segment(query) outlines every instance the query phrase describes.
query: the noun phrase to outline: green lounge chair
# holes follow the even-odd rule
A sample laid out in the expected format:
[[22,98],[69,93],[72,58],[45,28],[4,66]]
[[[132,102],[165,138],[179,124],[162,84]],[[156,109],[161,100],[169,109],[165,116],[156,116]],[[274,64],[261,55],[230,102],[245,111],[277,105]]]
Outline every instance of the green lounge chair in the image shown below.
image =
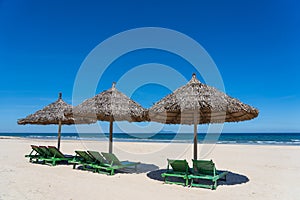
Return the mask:
[[45,149],[48,149],[49,155],[51,157],[49,157],[45,159],[42,159],[47,162],[51,162],[52,165],[55,166],[57,162],[65,161],[68,162],[74,159],[74,156],[70,155],[65,155],[58,149],[54,146],[47,146],[49,147]]
[[114,171],[118,169],[119,169],[127,168],[132,166],[136,169],[134,170],[137,171],[137,165],[141,163],[139,162],[121,161],[112,153],[107,153],[101,152],[102,156],[105,158],[107,166],[109,166],[111,170],[111,171],[110,175],[114,175]]
[[[189,174],[189,179],[191,179],[191,186],[207,188],[212,189],[216,189],[217,187],[217,181],[220,179],[226,180],[226,175],[229,173],[226,171],[218,171],[215,166],[215,165],[212,160],[208,161],[209,160],[193,160],[193,172],[190,176]],[[195,178],[196,179],[202,179],[212,181],[212,184],[204,184],[194,183]]]
[[44,154],[43,158],[48,158],[53,157],[52,153],[49,151],[48,147],[44,146],[39,146],[39,149],[44,152]]
[[109,174],[109,169],[106,168],[108,167],[104,165],[100,159],[101,158],[95,158],[85,151],[75,151],[76,153],[76,158],[69,162],[73,164],[73,168],[74,170],[77,164],[83,165],[82,166],[84,171],[85,170],[91,170],[94,172]]
[[43,150],[38,146],[34,145],[31,145],[32,150],[31,151],[28,155],[26,155],[24,156],[29,158],[29,162],[38,162],[39,158],[47,157],[47,156]]
[[59,151],[56,147],[52,146],[47,147],[45,146],[39,146],[31,145],[32,149],[32,151],[29,155],[25,155],[25,157],[29,157],[30,158],[30,162],[37,162],[35,163],[42,162],[43,164],[47,164],[49,163],[54,166],[57,162],[62,161],[68,161],[73,159],[73,156],[67,155],[65,155]]
[[76,167],[76,165],[83,165],[84,169],[85,167],[85,166],[93,164],[97,161],[92,157],[85,151],[81,151],[77,150],[75,152],[76,154],[73,160],[69,161],[70,164],[73,164],[73,169],[77,168]]
[[99,163],[104,165],[108,165],[106,160],[105,159],[99,152],[95,151],[87,151],[89,155]]
[[114,175],[114,170],[118,168],[117,166],[112,165],[108,163],[105,159],[99,152],[95,151],[87,151],[91,157],[95,159],[96,161],[96,163],[92,166],[97,169],[99,173],[104,173],[110,175]]
[[37,158],[36,157],[36,162],[42,161],[41,162],[44,164],[49,164],[53,166],[55,166],[57,162],[64,161],[68,161],[73,159],[73,156],[67,155],[65,155],[59,151],[56,147],[52,146],[47,147],[45,146],[39,146],[37,149],[35,146],[36,150],[39,150],[39,154],[41,154],[42,155]]
[[[190,173],[190,169],[187,161],[185,160],[175,160],[167,159],[168,161],[167,172],[166,172],[161,175],[164,179],[165,183],[182,185],[187,186],[188,184],[189,179],[188,177]],[[184,183],[176,181],[169,181],[168,178],[171,177],[183,178],[184,182]],[[171,167],[173,169],[170,169],[170,165]]]

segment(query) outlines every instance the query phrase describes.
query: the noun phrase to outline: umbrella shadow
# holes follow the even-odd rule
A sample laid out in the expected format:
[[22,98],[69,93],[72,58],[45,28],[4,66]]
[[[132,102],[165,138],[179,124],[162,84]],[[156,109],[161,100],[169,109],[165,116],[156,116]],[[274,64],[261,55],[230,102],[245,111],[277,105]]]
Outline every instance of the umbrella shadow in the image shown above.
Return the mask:
[[159,168],[157,165],[144,163],[140,163],[137,167],[137,173],[148,173],[152,171],[158,170]]
[[[159,168],[159,167],[153,164],[142,163],[138,164],[136,170],[134,166],[132,167],[128,167],[116,170],[115,172],[117,173],[124,174],[122,173],[126,174],[130,173],[131,174],[136,173],[134,174],[148,173],[152,171],[158,170]],[[94,169],[92,168],[86,167],[85,170],[90,171],[94,171]],[[83,166],[79,166],[76,168],[82,170],[84,169]]]
[[242,184],[246,183],[250,181],[248,177],[245,175],[240,174],[232,172],[229,171],[227,175],[226,176],[226,181],[222,180],[218,181],[218,185],[235,185]]
[[[249,182],[249,178],[247,176],[240,174],[232,172],[229,171],[226,177],[226,181],[224,180],[218,180],[218,185],[234,185],[243,184]],[[152,171],[148,173],[147,172],[147,177],[154,180],[164,182],[164,178],[160,175],[168,170],[164,169],[160,169],[158,170]],[[207,181],[206,180],[202,180],[198,183],[207,183]],[[180,182],[180,179],[175,178],[174,177],[174,181],[176,179],[176,181]]]
[[139,174],[144,173],[148,173],[152,171],[158,170],[159,168],[159,167],[153,164],[142,163],[138,164],[136,170],[135,167],[130,167],[117,170],[116,169],[117,173],[134,173]]

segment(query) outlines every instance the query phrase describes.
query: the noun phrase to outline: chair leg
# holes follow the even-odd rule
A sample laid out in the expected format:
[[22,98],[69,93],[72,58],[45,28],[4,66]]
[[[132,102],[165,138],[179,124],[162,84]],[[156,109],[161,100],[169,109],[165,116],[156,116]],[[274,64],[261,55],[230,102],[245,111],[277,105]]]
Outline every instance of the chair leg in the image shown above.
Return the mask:
[[212,183],[214,183],[212,187],[212,191],[213,190],[217,188],[217,180]]

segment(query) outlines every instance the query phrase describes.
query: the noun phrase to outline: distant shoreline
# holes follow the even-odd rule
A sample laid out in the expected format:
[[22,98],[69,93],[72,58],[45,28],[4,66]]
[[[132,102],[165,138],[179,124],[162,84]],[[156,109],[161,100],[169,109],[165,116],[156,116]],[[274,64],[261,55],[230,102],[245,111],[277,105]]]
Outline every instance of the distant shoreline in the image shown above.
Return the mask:
[[[214,134],[210,134],[209,137],[205,137],[205,134],[200,133],[198,136],[198,144],[227,144],[254,145],[267,145],[290,146],[300,146],[300,133],[238,133]],[[114,133],[114,142],[134,142],[142,143],[140,142],[151,143],[193,143],[193,134],[180,134],[176,135],[175,133],[160,133],[151,135],[149,134],[137,134]],[[21,139],[32,140],[53,141],[57,140],[57,133],[0,133],[0,139]],[[108,141],[108,134],[99,134],[95,133],[89,134],[84,134],[79,135],[75,133],[62,133],[62,140],[67,141]]]

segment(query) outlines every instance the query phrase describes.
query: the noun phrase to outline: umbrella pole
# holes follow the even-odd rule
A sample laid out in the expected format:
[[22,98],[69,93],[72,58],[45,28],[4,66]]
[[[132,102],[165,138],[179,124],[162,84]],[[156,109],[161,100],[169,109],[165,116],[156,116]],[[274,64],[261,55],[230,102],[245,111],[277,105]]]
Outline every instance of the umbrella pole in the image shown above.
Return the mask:
[[197,139],[197,124],[194,124],[194,160],[197,160],[197,142],[198,144]]
[[197,124],[198,126],[197,119],[197,114],[195,109],[194,116],[194,160],[197,160],[197,147],[198,143],[197,138]]
[[61,135],[61,121],[59,121],[58,134],[58,143],[57,148],[60,149],[60,145]]
[[114,120],[110,119],[110,125],[109,132],[110,130],[109,141],[109,153],[112,153],[112,147],[113,137],[112,138],[113,131],[113,121]]

